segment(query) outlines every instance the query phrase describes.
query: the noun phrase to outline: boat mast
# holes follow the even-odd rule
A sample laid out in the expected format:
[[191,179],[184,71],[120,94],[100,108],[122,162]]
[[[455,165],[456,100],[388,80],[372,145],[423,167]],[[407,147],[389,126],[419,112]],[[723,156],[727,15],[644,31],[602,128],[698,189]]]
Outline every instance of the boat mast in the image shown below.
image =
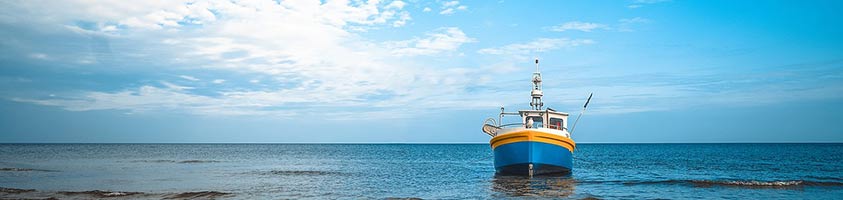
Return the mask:
[[542,97],[543,95],[541,83],[542,82],[541,78],[541,74],[539,70],[539,61],[537,57],[535,60],[536,70],[537,71],[533,73],[533,79],[532,77],[533,87],[531,93],[532,100],[530,104],[533,109],[536,110],[541,110],[542,106],[543,106]]

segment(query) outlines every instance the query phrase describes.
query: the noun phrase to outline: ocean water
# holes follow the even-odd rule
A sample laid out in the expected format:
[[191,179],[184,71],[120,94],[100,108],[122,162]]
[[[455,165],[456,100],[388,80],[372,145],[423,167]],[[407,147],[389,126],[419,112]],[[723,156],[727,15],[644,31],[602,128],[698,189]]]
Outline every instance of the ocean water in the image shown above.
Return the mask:
[[774,199],[843,199],[843,144],[580,144],[574,154],[574,171],[567,176],[533,178],[495,175],[491,150],[487,144],[1,144],[0,151],[0,198],[46,198],[50,197],[74,199],[99,198],[122,199],[146,198],[298,199],[305,198],[328,199],[376,199],[399,198],[446,199],[529,198],[578,199],[591,198],[604,199],[682,199],[695,198]]

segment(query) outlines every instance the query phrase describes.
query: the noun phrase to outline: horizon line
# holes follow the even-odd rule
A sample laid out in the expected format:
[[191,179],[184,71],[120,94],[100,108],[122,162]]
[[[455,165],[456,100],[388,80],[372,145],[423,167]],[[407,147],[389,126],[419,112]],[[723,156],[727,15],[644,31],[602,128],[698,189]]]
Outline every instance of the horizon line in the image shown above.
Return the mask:
[[[484,144],[489,145],[485,142],[0,142],[0,145],[13,144],[338,144],[336,145],[349,144],[417,144],[421,145],[428,144],[441,145],[450,144]],[[843,144],[843,141],[809,141],[807,142],[582,142],[576,144]]]

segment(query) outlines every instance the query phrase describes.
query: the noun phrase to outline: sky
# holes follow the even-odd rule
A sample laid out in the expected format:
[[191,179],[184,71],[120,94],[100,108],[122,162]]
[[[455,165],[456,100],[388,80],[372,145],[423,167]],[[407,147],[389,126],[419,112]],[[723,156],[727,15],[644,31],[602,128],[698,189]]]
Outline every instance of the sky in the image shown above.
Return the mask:
[[572,136],[578,143],[843,142],[843,25],[843,1],[688,1],[650,0],[604,1],[417,1],[413,0],[357,1],[229,1],[173,0],[155,1],[9,0],[0,2],[0,142],[163,143],[198,142],[233,143],[486,143],[490,137],[480,131],[484,118],[496,117],[502,105],[509,111],[529,108],[533,58],[540,58],[546,106],[577,116],[589,92],[595,95]]

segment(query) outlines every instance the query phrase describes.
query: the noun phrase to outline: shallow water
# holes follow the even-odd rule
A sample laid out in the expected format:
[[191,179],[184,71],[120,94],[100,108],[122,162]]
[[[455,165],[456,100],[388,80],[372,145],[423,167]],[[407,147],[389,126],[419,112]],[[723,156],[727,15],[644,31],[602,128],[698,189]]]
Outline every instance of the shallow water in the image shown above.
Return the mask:
[[423,198],[427,199],[536,197],[581,199],[590,197],[614,199],[677,198],[792,198],[835,199],[843,196],[843,144],[580,144],[574,154],[574,171],[570,176],[529,178],[495,175],[491,150],[484,144],[1,144],[0,149],[0,188],[0,197],[36,197],[83,198],[114,194],[127,198],[189,198],[193,195],[213,195],[208,197],[241,199],[256,198]]

